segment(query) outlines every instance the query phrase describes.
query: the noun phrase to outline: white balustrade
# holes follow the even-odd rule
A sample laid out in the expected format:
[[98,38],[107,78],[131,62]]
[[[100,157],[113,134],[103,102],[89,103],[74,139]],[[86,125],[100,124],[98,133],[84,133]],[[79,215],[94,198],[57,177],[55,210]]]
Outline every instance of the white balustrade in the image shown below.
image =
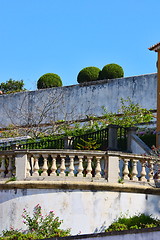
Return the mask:
[[41,176],[48,176],[47,169],[48,171],[48,167],[47,158],[48,157],[45,153],[43,156],[44,159],[44,163],[42,168],[43,172],[42,172]]
[[[0,152],[0,180],[12,177],[14,170],[18,180],[29,179],[27,180],[35,179],[39,180],[50,179],[58,180],[63,179],[72,181],[73,179],[81,181],[82,179],[87,181],[96,180],[94,181],[118,182],[118,178],[122,178],[124,182],[145,183],[153,183],[160,180],[160,161],[150,156],[146,156],[115,152],[110,151],[106,152],[102,151],[88,151],[66,150],[17,150],[10,152]],[[14,161],[14,157],[16,161],[16,167]]]
[[15,171],[15,166],[14,155],[10,154],[7,154],[7,153],[3,155],[0,155],[0,178],[10,178],[15,175],[14,169]]
[[125,157],[124,161],[124,165],[123,176],[125,177],[122,177],[126,180],[129,180],[129,174],[128,163],[130,159],[126,159]]
[[56,170],[57,170],[56,162],[56,158],[53,154],[52,156],[52,161],[51,172],[50,176],[57,176]]
[[8,169],[7,167],[8,174],[7,172],[6,177],[12,177],[12,169],[13,171],[12,162],[12,156],[9,156],[8,159]]
[[100,157],[97,157],[97,162],[95,170],[95,178],[101,178],[101,168],[100,161]]
[[138,181],[138,179],[137,174],[138,176],[137,166],[138,160],[137,159],[133,159],[132,164],[133,162],[132,175],[132,180],[134,181]]
[[83,166],[83,157],[81,156],[79,157],[79,161],[78,172],[77,177],[83,177],[83,169],[84,171]]
[[34,178],[35,177],[39,176],[39,172],[38,172],[40,168],[39,169],[39,165],[38,161],[39,155],[35,154],[34,156],[33,154],[34,160],[33,173]]

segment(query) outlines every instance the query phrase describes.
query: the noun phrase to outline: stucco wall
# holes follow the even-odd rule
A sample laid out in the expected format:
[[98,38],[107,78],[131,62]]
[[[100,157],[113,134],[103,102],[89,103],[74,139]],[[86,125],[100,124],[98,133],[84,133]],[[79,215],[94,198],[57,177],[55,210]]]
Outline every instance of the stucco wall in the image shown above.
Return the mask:
[[[83,118],[87,115],[101,115],[103,111],[101,106],[105,106],[108,111],[117,112],[117,110],[120,106],[120,98],[127,99],[129,96],[134,103],[139,103],[143,107],[149,109],[156,109],[156,90],[157,74],[148,74],[144,75],[110,80],[103,80],[86,84],[63,87],[18,93],[0,96],[0,127],[4,127],[10,124],[15,124],[22,125],[39,122],[40,116],[43,112],[43,123],[49,122],[55,120],[60,120],[64,119],[67,120]],[[43,111],[45,108],[47,111]]]
[[78,189],[67,189],[65,190],[59,189],[6,189],[0,190],[0,232],[12,226],[16,228],[26,228],[22,222],[22,217],[21,217],[24,207],[31,213],[35,205],[40,204],[45,213],[47,213],[51,210],[54,210],[56,215],[57,215],[64,220],[62,227],[65,228],[71,228],[71,232],[73,235],[81,232],[81,234],[91,233],[103,231],[105,227],[109,226],[115,219],[122,214],[132,215],[136,213],[141,213],[152,214],[152,216],[160,217],[160,200],[159,196],[150,194],[135,193],[112,191],[81,190],[77,188]]

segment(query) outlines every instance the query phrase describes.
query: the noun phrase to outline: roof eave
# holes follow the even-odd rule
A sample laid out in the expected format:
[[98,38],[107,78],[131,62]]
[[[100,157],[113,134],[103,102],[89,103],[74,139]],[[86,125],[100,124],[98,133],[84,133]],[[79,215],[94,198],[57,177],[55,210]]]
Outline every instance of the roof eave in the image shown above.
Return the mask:
[[149,49],[149,50],[157,52],[160,51],[160,42],[154,45],[147,49]]

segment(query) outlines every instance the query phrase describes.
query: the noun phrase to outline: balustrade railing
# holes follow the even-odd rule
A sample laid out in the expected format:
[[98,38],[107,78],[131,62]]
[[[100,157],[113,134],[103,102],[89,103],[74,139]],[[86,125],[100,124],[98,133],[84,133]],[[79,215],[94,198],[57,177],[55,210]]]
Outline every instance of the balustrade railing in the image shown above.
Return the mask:
[[150,156],[137,155],[129,154],[120,154],[119,159],[120,159],[120,163],[119,174],[120,178],[124,180],[125,181],[131,181],[138,182],[136,181],[145,182],[155,182],[160,180],[160,159]]
[[5,180],[5,181],[13,176],[15,176],[17,180],[51,180],[56,181],[64,179],[71,181],[77,180],[96,181],[101,181],[113,183],[123,182],[146,183],[153,183],[160,180],[160,159],[150,156],[146,156],[110,151],[99,151],[55,150],[16,150],[12,151],[0,152],[0,181]]
[[15,160],[15,156],[14,152],[10,151],[8,152],[4,152],[4,154],[0,155],[0,179],[7,178],[11,178],[11,177],[16,175]]

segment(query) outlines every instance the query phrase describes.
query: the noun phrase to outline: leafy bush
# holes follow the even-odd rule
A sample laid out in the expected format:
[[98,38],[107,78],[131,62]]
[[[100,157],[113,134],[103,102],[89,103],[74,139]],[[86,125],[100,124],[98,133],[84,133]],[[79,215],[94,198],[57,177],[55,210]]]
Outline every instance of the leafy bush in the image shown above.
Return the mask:
[[50,88],[54,87],[58,87],[62,86],[62,81],[60,77],[56,74],[52,73],[47,73],[43,75],[42,75],[37,82],[37,88],[39,89]]
[[125,101],[122,97],[121,99],[121,106],[118,110],[119,115],[118,115],[115,113],[109,112],[108,113],[104,106],[103,108],[104,112],[103,116],[108,122],[108,124],[113,124],[125,127],[132,127],[136,125],[134,124],[144,123],[145,121],[145,123],[149,122],[154,119],[154,115],[150,111],[145,108],[142,108],[139,104],[135,104],[130,100],[132,99],[128,98]]
[[109,64],[105,65],[99,75],[99,79],[109,79],[120,78],[124,76],[124,72],[122,67],[120,65],[116,64],[112,63],[114,64]]
[[0,85],[0,90],[5,94],[7,94],[17,92],[23,91],[25,90],[24,85],[24,84],[23,80],[15,80],[9,79],[8,81],[4,82],[3,81]]
[[154,129],[146,128],[142,128],[138,130],[137,133],[137,134],[142,141],[151,148],[153,145],[156,145],[156,130]]
[[106,230],[106,232],[115,231],[119,231],[133,229],[140,229],[144,228],[155,227],[160,226],[160,220],[158,219],[152,218],[150,215],[140,214],[129,218],[123,217],[118,218],[118,220],[111,224]]
[[54,211],[50,211],[49,214],[44,217],[43,216],[41,211],[41,207],[39,204],[34,207],[33,214],[33,218],[32,216],[31,218],[25,208],[22,215],[22,216],[24,220],[23,222],[28,228],[26,231],[14,230],[13,226],[12,228],[11,226],[10,230],[3,231],[3,235],[0,239],[9,240],[31,239],[41,239],[55,237],[62,237],[67,236],[71,233],[69,229],[65,230],[59,229],[60,226],[63,221],[58,219],[60,218],[59,217],[55,217]]
[[77,82],[80,83],[94,81],[98,80],[100,69],[96,67],[90,66],[92,67],[87,67],[82,69],[79,73],[77,77]]

